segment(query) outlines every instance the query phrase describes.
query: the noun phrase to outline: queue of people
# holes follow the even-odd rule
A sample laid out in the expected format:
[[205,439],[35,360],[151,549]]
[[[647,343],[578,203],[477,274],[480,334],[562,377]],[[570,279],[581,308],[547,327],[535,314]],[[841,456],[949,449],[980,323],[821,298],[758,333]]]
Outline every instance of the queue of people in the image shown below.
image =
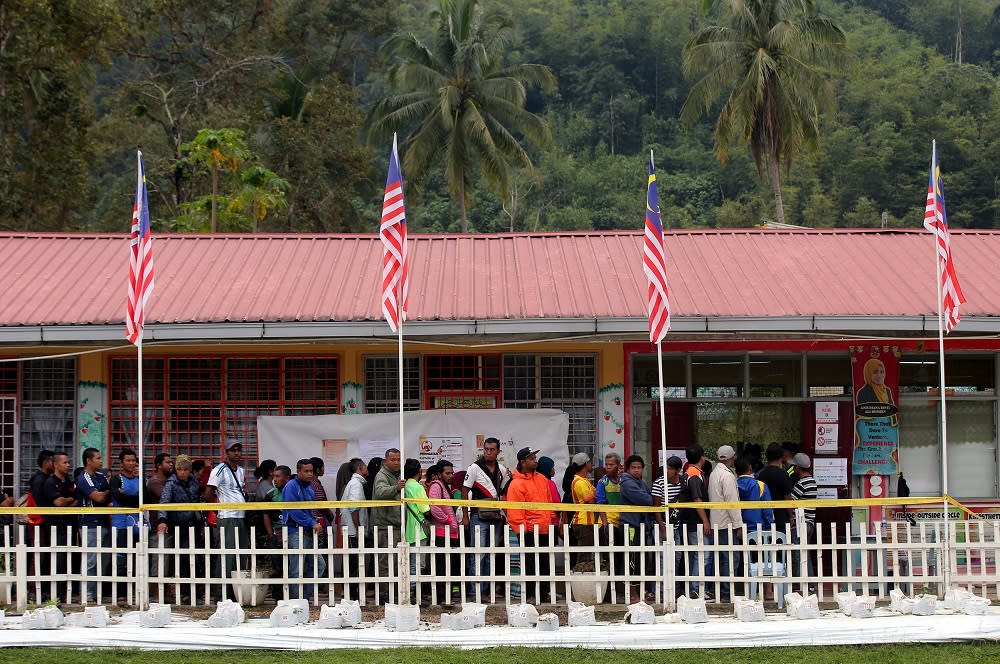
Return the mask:
[[[326,574],[326,557],[314,552],[339,545],[350,551],[373,545],[389,550],[402,539],[411,544],[434,543],[435,592],[412,581],[411,595],[445,604],[466,598],[487,599],[509,593],[544,603],[557,599],[550,583],[494,584],[493,576],[505,568],[543,578],[550,574],[548,555],[500,555],[489,550],[504,548],[504,524],[513,542],[527,550],[549,546],[551,536],[561,537],[566,524],[571,546],[581,550],[570,558],[575,569],[594,565],[604,546],[662,541],[736,544],[751,533],[789,524],[794,537],[810,541],[815,531],[815,510],[807,509],[800,524],[792,510],[753,507],[755,501],[816,498],[808,455],[773,443],[765,452],[738,457],[732,445],[720,446],[714,468],[698,444],[686,448],[686,462],[675,455],[666,460],[666,474],[647,484],[644,458],[608,453],[598,469],[587,453],[574,454],[566,471],[562,497],[553,479],[555,462],[530,446],[516,452],[516,467],[509,469],[499,460],[500,440],[486,438],[479,458],[465,470],[444,459],[424,471],[417,459],[402,460],[399,449],[389,448],[381,459],[351,459],[338,470],[335,499],[348,503],[336,511],[309,506],[327,497],[318,476],[325,472],[321,458],[300,458],[293,468],[266,459],[256,466],[256,500],[304,504],[300,507],[280,510],[225,509],[213,512],[172,508],[151,512],[150,548],[210,549],[208,571],[204,556],[150,554],[150,575],[220,579],[212,588],[211,599],[236,598],[236,589],[226,581],[250,562],[233,551],[249,549],[251,529],[261,546],[313,551],[271,558],[276,575],[303,581],[289,586],[289,598],[312,598],[315,580]],[[29,532],[43,545],[49,544],[50,526],[57,526],[54,544],[69,544],[72,537],[95,549],[115,541],[123,549],[139,535],[139,515],[86,513],[89,506],[139,507],[140,483],[144,501],[170,505],[215,502],[236,504],[248,501],[241,441],[232,437],[225,442],[225,460],[207,466],[183,455],[158,454],[147,482],[140,482],[136,452],[122,450],[115,473],[106,477],[100,451],[88,447],[82,454],[83,467],[74,476],[68,455],[43,450],[31,483],[31,505],[82,508],[82,514],[29,517],[29,523],[44,527]],[[378,567],[376,579],[386,586],[397,578],[394,555],[378,555],[377,563],[360,552],[346,555],[347,595],[357,600],[375,597],[375,583],[366,583],[367,598],[360,597],[359,570]],[[736,576],[742,565],[737,552],[714,556],[691,552],[676,559],[678,574],[711,575],[717,558],[720,578]],[[87,551],[87,576],[127,576],[131,563],[126,552],[115,556]],[[364,507],[366,500],[397,501],[402,497],[413,499],[461,498],[476,503],[470,508],[407,502],[404,517],[398,506]],[[650,575],[652,559],[617,549],[612,562],[618,572]],[[72,555],[64,552],[35,556],[39,573],[67,573]],[[665,512],[660,507],[674,503],[710,502],[730,503],[727,507],[708,510],[696,506]],[[429,561],[414,553],[408,562],[411,579],[427,573]],[[97,602],[99,593],[96,579],[77,589],[81,602]],[[578,505],[606,505],[606,509],[553,510],[543,506],[560,502]],[[464,557],[450,549],[462,538],[479,550]],[[183,584],[176,599],[187,604],[195,591],[194,584]],[[718,583],[721,601],[731,600],[730,582]],[[695,582],[677,592],[711,594]],[[56,585],[52,600],[68,597],[66,585]],[[648,507],[649,511],[615,510],[618,505]],[[465,587],[446,580],[453,575],[466,577]],[[499,500],[531,504],[503,509]],[[338,541],[321,542],[328,532],[337,534]],[[632,588],[640,596],[656,588]]]

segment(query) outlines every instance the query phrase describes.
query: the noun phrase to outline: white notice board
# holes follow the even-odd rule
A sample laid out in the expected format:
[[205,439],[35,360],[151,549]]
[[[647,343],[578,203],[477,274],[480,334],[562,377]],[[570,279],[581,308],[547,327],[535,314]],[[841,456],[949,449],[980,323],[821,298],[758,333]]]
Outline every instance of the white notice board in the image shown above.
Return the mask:
[[847,458],[815,458],[813,461],[813,475],[818,486],[847,486],[848,481],[847,468]]

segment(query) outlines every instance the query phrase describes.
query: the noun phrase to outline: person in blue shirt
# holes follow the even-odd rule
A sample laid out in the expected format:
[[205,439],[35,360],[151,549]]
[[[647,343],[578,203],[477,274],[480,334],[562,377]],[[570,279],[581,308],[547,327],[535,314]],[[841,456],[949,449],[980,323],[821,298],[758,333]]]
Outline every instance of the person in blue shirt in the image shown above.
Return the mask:
[[[139,500],[140,480],[138,470],[138,457],[134,450],[127,448],[119,452],[119,473],[110,480],[111,503],[114,508],[138,508]],[[111,525],[116,544],[122,552],[116,554],[115,573],[119,578],[129,578],[128,558],[130,554],[124,553],[129,548],[129,542],[136,543],[139,537],[139,514],[138,510],[131,514],[111,514]],[[127,602],[126,583],[119,583],[117,601],[121,605]]]
[[[103,461],[100,451],[92,447],[88,447],[82,452],[83,470],[78,477],[77,486],[77,493],[79,504],[84,507],[108,507],[111,502],[111,494],[109,482],[101,470]],[[79,518],[79,523],[85,534],[85,544],[88,549],[87,558],[87,577],[94,578],[99,574],[105,577],[109,572],[109,556],[89,549],[106,548],[110,545],[109,519],[107,514],[96,514],[83,512]],[[97,581],[87,581],[86,586],[86,602],[97,602]]]
[[[770,501],[771,497],[769,489],[766,483],[754,477],[751,464],[746,458],[740,457],[735,460],[735,470],[738,476],[737,485],[740,501],[750,503],[757,501]],[[759,526],[760,532],[769,531],[774,521],[773,510],[769,508],[749,507],[741,509],[743,523],[746,525],[745,532],[749,535],[756,533]]]
[[[288,550],[305,549],[314,549],[315,537],[323,532],[323,526],[310,509],[287,509],[282,511],[282,524],[286,530]],[[314,493],[311,485],[314,478],[313,462],[310,458],[299,459],[296,468],[296,476],[287,483],[283,491],[283,501],[288,502],[310,502],[314,500]],[[317,576],[323,576],[326,569],[325,559],[321,556],[304,553],[300,555],[290,552],[288,564],[289,578],[313,578],[314,569]],[[314,584],[289,586],[289,599],[296,599],[300,597],[308,600],[313,597]]]

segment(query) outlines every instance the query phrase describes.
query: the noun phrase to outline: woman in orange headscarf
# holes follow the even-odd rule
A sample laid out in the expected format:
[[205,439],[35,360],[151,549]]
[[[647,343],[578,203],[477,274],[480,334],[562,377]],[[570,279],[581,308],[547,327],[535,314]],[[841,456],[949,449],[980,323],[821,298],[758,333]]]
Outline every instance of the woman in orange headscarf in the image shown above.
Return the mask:
[[863,376],[866,384],[858,392],[856,402],[860,404],[869,403],[882,403],[895,405],[891,389],[885,385],[886,371],[884,363],[880,359],[870,358],[863,367]]

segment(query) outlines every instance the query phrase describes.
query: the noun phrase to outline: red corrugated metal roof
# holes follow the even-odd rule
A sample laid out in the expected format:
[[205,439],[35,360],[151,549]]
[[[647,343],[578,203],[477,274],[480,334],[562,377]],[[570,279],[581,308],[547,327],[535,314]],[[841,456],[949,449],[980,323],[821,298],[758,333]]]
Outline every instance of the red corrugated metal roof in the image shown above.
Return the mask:
[[[673,316],[683,317],[861,316],[934,316],[933,236],[920,230],[679,230],[668,235],[667,249]],[[641,234],[636,231],[481,235],[411,235],[410,320],[614,319],[644,317],[645,280],[640,265]],[[146,323],[338,321],[379,320],[378,288],[382,249],[376,235],[184,235],[162,234],[155,237],[156,284]],[[0,326],[88,325],[122,323],[126,293],[128,241],[124,235],[0,233],[0,283],[5,284],[5,297],[0,300]],[[996,285],[1000,255],[1000,231],[955,231],[953,241],[959,276],[968,299],[962,316],[1000,316],[1000,289]]]

